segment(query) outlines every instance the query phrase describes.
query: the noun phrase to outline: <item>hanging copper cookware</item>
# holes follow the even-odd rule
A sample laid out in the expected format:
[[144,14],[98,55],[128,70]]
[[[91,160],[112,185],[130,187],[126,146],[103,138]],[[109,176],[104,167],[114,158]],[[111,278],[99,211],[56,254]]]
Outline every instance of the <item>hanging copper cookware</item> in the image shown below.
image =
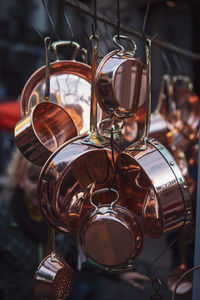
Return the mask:
[[[91,68],[88,64],[76,61],[76,59],[80,46],[75,41],[58,41],[51,44],[55,54],[56,60],[50,64],[50,91],[49,100],[63,106],[68,112],[73,119],[78,129],[79,134],[83,135],[89,131],[89,125],[88,121],[90,114],[91,81]],[[28,114],[32,107],[44,100],[43,99],[44,82],[45,74],[45,66],[43,66],[31,76],[24,87],[21,95],[20,106],[21,116]],[[59,60],[58,51],[58,47],[65,46],[68,45],[74,47],[74,52],[72,56],[72,60]],[[98,121],[101,119],[101,113],[99,109],[97,117]],[[85,56],[85,51],[83,50]]]
[[[135,204],[136,210],[142,215],[144,228],[144,232],[151,237],[158,237],[165,233],[182,227],[186,223],[190,221],[192,217],[192,205],[187,184],[175,160],[166,148],[156,140],[152,138],[147,140],[147,149],[143,151],[126,150],[118,155],[117,160],[117,164],[119,171],[124,175],[124,182],[128,179],[132,184],[132,198]],[[144,187],[144,189],[148,195],[143,198],[143,205],[141,205],[141,201],[137,202],[137,198],[134,195],[134,187],[139,185],[135,179],[135,166],[141,168],[141,178],[140,187]],[[124,197],[126,198],[126,188],[125,186]],[[130,191],[127,192],[130,198]]]
[[50,234],[52,235],[51,240],[52,245],[51,248],[51,253],[43,259],[36,271],[34,279],[34,293],[37,300],[41,299],[42,300],[46,299],[51,300],[63,300],[67,298],[70,294],[72,289],[74,278],[73,270],[66,262],[64,258],[61,254],[57,254],[54,249],[55,247],[55,231],[51,228],[49,228]]
[[[138,256],[143,246],[143,241],[144,243],[142,228],[138,217],[132,213],[127,208],[115,204],[119,198],[118,192],[112,188],[102,188],[104,189],[97,190],[91,195],[90,199],[93,209],[88,212],[81,224],[79,235],[80,242],[83,250],[87,256],[98,264],[108,267],[114,267],[126,264]],[[96,205],[93,202],[96,195],[102,194],[106,195],[111,193],[114,199],[110,204]]]
[[[97,130],[96,118],[97,104],[94,92],[93,81],[92,79],[91,100],[90,134],[85,137],[72,140],[59,148],[52,155],[47,161],[42,169],[38,185],[38,192],[41,209],[46,220],[57,230],[65,232],[78,232],[82,216],[92,206],[89,202],[90,190],[91,184],[96,183],[98,188],[100,186],[107,186],[110,179],[114,177],[112,161],[112,152],[109,148],[110,141],[100,136]],[[92,47],[92,78],[95,76],[98,38],[92,36],[90,39]]]
[[[100,63],[97,69],[95,81],[95,88],[96,92],[97,100],[102,110],[110,116],[114,115],[119,118],[130,117],[135,112],[143,105],[145,100],[144,97],[140,97],[140,93],[143,71],[143,65],[141,60],[135,56],[136,49],[137,49],[136,45],[133,40],[130,39],[125,36],[119,35],[121,36],[114,36],[113,39],[114,42],[120,49],[115,50],[106,55]],[[122,46],[117,43],[117,38],[122,39],[128,40],[133,46],[133,51],[126,51]]]
[[39,165],[43,165],[47,159],[58,147],[71,138],[77,136],[78,134],[76,126],[73,120],[66,110],[62,107],[55,103],[49,102],[50,76],[49,63],[49,59],[51,43],[49,38],[45,38],[46,56],[46,60],[45,91],[45,95],[42,102],[34,106],[31,111],[17,122],[14,132],[15,136],[15,140],[18,147],[24,156],[33,163]]

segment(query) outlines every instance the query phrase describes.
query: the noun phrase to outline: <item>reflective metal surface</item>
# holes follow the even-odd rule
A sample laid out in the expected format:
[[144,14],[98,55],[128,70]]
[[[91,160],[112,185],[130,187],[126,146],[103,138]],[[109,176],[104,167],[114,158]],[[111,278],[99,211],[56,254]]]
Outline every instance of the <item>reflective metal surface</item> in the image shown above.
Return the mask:
[[[67,110],[77,126],[79,134],[86,134],[89,130],[90,107],[91,87],[91,70],[90,66],[80,62],[74,61],[57,61],[50,64],[50,91],[49,100],[63,106]],[[45,84],[44,80],[45,76],[45,66],[43,66],[30,77],[23,89],[20,102],[20,107],[21,117],[29,113],[32,107],[44,100],[43,99]],[[97,116],[98,122],[101,118],[101,112],[99,108]]]
[[82,247],[87,256],[96,262],[104,266],[119,266],[135,258],[139,254],[142,249],[144,240],[141,226],[139,221],[136,216],[127,209],[121,206],[115,205],[112,212],[110,209],[110,205],[102,205],[98,206],[98,210],[94,215],[94,210],[91,210],[82,223],[79,234]]
[[[179,228],[192,219],[191,200],[187,184],[177,164],[172,156],[164,146],[154,139],[149,139],[147,149],[143,151],[125,151],[119,154],[117,158],[117,165],[124,178],[124,182],[129,182],[126,193],[126,185],[124,188],[123,197],[126,198],[130,193],[129,188],[132,192],[132,198],[135,203],[136,210],[133,210],[134,213],[139,213],[143,216],[143,220],[145,228],[144,230],[146,234],[152,237],[159,237],[164,233]],[[136,186],[137,187],[136,192],[140,186],[144,187],[144,191],[140,198],[140,202],[137,198],[139,193],[134,192]],[[137,172],[136,168],[141,169],[140,183],[139,187],[135,179]],[[147,192],[149,196],[145,196]]]
[[[119,117],[127,117],[131,115],[140,107],[144,104],[144,95],[140,93],[142,81],[143,65],[140,59],[136,57],[132,56],[126,54],[126,52],[122,55],[118,50],[114,50],[105,56],[98,66],[95,79],[95,87],[97,100],[102,110],[109,114],[115,113]],[[144,75],[144,79],[146,78]]]
[[49,101],[45,101],[38,104],[33,108],[29,114],[20,119],[16,125],[14,130],[15,138],[16,143],[19,149],[25,157],[33,163],[39,165],[43,165],[49,156],[61,145],[68,140],[78,135],[77,129],[75,123],[65,109],[58,105]]
[[41,263],[38,268],[35,275],[34,282],[34,292],[38,299],[44,300],[45,299],[63,300],[67,298],[71,292],[74,278],[73,271],[69,265],[67,264],[62,255],[53,253],[47,256]]
[[[38,194],[41,210],[43,213],[44,217],[56,230],[67,233],[74,232],[78,232],[81,220],[85,213],[92,207],[89,201],[91,183],[96,183],[95,189],[96,188],[107,186],[109,179],[113,178],[114,174],[111,155],[111,150],[107,148],[103,149],[99,149],[92,146],[81,144],[82,138],[76,138],[63,145],[52,154],[45,164],[41,172],[38,184]],[[120,152],[116,148],[115,151]]]

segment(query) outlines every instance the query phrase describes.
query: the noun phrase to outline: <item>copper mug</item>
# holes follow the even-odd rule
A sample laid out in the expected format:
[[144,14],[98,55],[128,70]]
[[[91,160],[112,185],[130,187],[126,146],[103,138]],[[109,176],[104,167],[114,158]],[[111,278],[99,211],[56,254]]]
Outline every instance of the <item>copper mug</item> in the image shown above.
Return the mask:
[[[142,151],[129,150],[129,148],[119,154],[117,158],[117,166],[120,173],[122,174],[121,179],[122,181],[120,185],[124,187],[122,197],[128,202],[132,201],[132,211],[142,216],[144,231],[148,236],[155,238],[159,237],[165,233],[182,227],[185,223],[190,222],[192,215],[192,205],[187,184],[175,160],[169,152],[160,142],[152,138],[147,140],[147,149]],[[139,199],[137,194],[138,186],[144,192],[141,193]],[[135,180],[136,176],[135,168],[139,168],[138,172],[141,176]]]
[[125,36],[120,35],[119,38],[127,40],[132,43],[133,47],[133,51],[127,51],[120,45],[116,41],[118,37],[114,35],[113,40],[114,42],[120,49],[111,52],[105,56],[98,66],[95,78],[95,88],[97,100],[102,110],[109,115],[114,115],[119,118],[129,117],[135,112],[143,105],[145,100],[144,97],[140,97],[140,93],[142,81],[143,71],[143,66],[142,62],[139,58],[135,56],[136,48],[137,50],[136,44]]
[[[105,267],[118,267],[132,261],[135,258],[139,255],[143,247],[144,240],[142,228],[138,217],[132,213],[127,208],[115,204],[119,198],[117,190],[110,188],[102,188],[104,189],[96,190],[90,197],[90,202],[93,207],[83,219],[79,232],[79,239],[83,250],[86,255],[95,262]],[[94,198],[101,193],[105,195],[111,193],[114,198],[110,204],[94,205]]]

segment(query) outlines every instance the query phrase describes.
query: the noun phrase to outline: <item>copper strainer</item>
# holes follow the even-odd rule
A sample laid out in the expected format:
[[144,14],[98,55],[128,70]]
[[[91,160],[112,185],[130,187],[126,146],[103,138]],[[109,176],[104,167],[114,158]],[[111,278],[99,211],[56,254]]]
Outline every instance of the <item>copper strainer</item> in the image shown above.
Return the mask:
[[73,281],[73,272],[72,268],[68,265],[61,254],[57,254],[54,249],[55,247],[55,230],[49,226],[49,244],[51,244],[51,253],[43,259],[38,268],[35,275],[34,280],[35,283],[34,288],[34,292],[37,299],[46,300],[52,299],[57,300],[62,300],[66,299],[69,295],[72,289]]

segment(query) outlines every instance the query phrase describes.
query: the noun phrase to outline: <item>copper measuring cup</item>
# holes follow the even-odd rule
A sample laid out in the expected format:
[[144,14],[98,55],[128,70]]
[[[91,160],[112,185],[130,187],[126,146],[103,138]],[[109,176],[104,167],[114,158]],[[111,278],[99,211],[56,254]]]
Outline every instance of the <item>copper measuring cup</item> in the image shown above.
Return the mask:
[[111,52],[105,56],[98,66],[95,78],[95,88],[96,92],[97,100],[102,110],[106,112],[110,116],[114,115],[119,118],[129,117],[143,105],[145,100],[144,97],[140,97],[140,92],[142,79],[143,69],[143,65],[140,59],[135,56],[135,53],[137,48],[135,42],[127,37],[122,35],[118,38],[127,40],[131,43],[133,47],[133,51],[125,51],[124,47],[117,43],[118,36],[116,34],[113,38],[114,43],[120,48]]
[[61,254],[57,254],[54,249],[55,247],[55,231],[49,227],[49,242],[52,244],[50,249],[51,253],[43,259],[38,268],[35,274],[34,281],[34,293],[37,298],[42,300],[46,299],[59,300],[64,300],[69,296],[71,292],[74,279],[73,269],[68,265]]
[[[127,263],[128,263],[138,256],[143,246],[144,239],[141,225],[137,217],[126,208],[115,204],[119,198],[117,190],[110,188],[103,188],[92,193],[90,197],[90,202],[93,207],[93,209],[89,211],[82,221],[79,233],[79,239],[82,246],[83,250],[87,256],[98,264],[108,267],[118,267]],[[94,196],[98,195],[103,193],[112,193],[115,197],[111,204],[95,205],[93,201]]]
[[36,105],[32,108],[31,112],[26,115],[16,124],[14,132],[15,136],[16,143],[19,149],[25,157],[33,163],[39,165],[43,165],[46,160],[50,155],[53,152],[62,144],[69,139],[78,135],[77,129],[75,123],[67,112],[64,108],[54,103],[48,101],[49,97],[50,72],[49,69],[49,55],[51,44],[50,39],[46,37],[45,41],[46,57],[46,75],[45,94],[44,101]]
[[[64,107],[73,119],[78,129],[79,134],[83,135],[89,131],[89,125],[88,121],[90,112],[91,82],[91,68],[87,63],[87,54],[84,49],[81,49],[85,57],[84,62],[75,61],[80,48],[79,44],[73,41],[57,41],[52,44],[56,60],[50,64],[50,91],[49,100],[58,104]],[[26,115],[34,105],[43,101],[43,95],[45,72],[45,66],[43,66],[32,75],[24,86],[21,96],[20,106],[21,116]],[[64,46],[72,46],[74,49],[72,60],[59,60],[58,48]],[[101,120],[101,112],[98,108],[97,118],[98,122]]]

